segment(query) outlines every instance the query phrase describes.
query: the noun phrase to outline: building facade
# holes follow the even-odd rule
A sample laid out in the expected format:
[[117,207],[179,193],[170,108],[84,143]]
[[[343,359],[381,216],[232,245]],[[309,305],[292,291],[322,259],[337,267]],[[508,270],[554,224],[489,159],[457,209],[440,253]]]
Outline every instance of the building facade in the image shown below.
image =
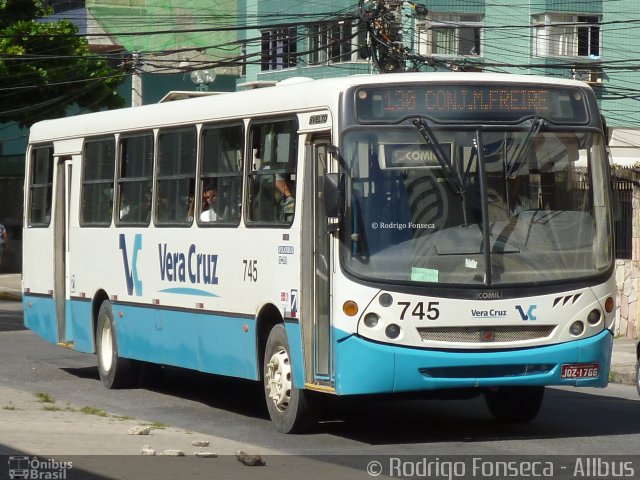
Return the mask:
[[[258,87],[296,76],[315,78],[405,70],[440,71],[488,71],[543,75],[582,80],[593,86],[610,129],[613,162],[625,166],[640,164],[640,110],[637,106],[640,90],[635,71],[640,67],[640,3],[635,0],[535,0],[505,0],[498,2],[486,0],[429,0],[422,3],[394,0],[326,0],[322,2],[302,2],[295,0],[199,0],[187,2],[176,0],[56,0],[52,2],[57,16],[74,20],[96,52],[122,59],[128,54],[133,72],[119,89],[129,105],[136,94],[140,103],[155,103],[171,90],[220,91]],[[22,213],[22,193],[24,154],[28,132],[10,124],[0,125],[0,221],[7,225],[14,245],[19,245]],[[18,272],[20,253],[15,248],[5,263],[6,268]]]

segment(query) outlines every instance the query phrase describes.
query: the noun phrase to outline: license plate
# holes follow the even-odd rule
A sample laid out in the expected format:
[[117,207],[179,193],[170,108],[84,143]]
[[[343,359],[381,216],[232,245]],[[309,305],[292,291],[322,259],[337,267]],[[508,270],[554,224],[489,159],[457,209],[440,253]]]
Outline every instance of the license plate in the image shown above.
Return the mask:
[[599,364],[595,363],[590,364],[566,364],[562,365],[561,370],[561,378],[576,379],[593,378],[597,378],[599,375]]

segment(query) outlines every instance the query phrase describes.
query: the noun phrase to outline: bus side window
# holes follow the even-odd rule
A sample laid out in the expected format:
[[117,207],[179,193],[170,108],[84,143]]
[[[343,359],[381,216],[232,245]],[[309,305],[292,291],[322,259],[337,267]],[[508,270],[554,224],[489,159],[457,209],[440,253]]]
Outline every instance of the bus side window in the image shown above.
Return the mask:
[[113,213],[113,197],[115,166],[115,138],[108,138],[87,140],[84,145],[83,152],[81,203],[80,222],[81,226],[106,227],[111,225]]
[[127,137],[121,137],[120,144],[118,178],[117,184],[118,190],[118,225],[148,225],[150,221],[152,196],[153,148],[153,133],[146,133]]
[[254,124],[251,129],[251,143],[252,147],[251,172],[249,172],[249,194],[248,223],[291,225],[295,212],[297,141],[296,135],[297,126],[294,120],[288,120],[269,123]]
[[195,187],[196,148],[196,128],[189,128],[170,132],[161,131],[158,136],[158,148],[156,198],[156,224],[188,226],[192,224]]
[[222,225],[238,225],[240,220],[242,207],[242,183],[244,148],[244,130],[242,125],[228,125],[226,126],[204,127],[202,135],[202,158],[200,178],[200,199],[196,213],[198,222],[201,226]]
[[52,200],[53,170],[53,146],[32,148],[29,200],[29,227],[46,227],[50,224]]

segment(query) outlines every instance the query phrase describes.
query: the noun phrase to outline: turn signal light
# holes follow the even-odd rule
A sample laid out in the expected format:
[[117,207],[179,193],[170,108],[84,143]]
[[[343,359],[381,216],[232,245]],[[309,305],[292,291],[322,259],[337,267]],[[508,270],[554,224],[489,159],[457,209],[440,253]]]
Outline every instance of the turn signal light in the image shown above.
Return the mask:
[[346,315],[351,317],[355,316],[358,312],[358,306],[356,302],[352,301],[346,301],[343,305],[343,311]]
[[613,298],[611,296],[607,298],[605,302],[605,311],[608,313],[614,312],[613,311],[615,307],[615,302]]

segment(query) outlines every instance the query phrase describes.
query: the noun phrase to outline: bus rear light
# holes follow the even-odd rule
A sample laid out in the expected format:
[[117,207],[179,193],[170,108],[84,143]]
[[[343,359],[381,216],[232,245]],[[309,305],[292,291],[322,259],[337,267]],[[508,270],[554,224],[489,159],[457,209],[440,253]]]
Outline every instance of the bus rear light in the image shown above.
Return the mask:
[[352,301],[346,301],[343,305],[343,311],[346,315],[351,317],[355,316],[358,312],[358,306],[356,302]]
[[570,330],[571,335],[576,336],[577,336],[581,335],[584,331],[584,323],[581,321],[576,321],[571,324],[569,331]]
[[401,330],[400,326],[399,326],[395,324],[391,324],[386,327],[385,332],[386,336],[391,339],[396,339],[400,336]]
[[591,325],[597,325],[600,321],[602,317],[600,310],[596,309],[594,309],[588,314],[587,319],[588,323]]
[[612,313],[615,307],[615,302],[613,298],[611,296],[607,298],[605,302],[605,311],[608,313]]

